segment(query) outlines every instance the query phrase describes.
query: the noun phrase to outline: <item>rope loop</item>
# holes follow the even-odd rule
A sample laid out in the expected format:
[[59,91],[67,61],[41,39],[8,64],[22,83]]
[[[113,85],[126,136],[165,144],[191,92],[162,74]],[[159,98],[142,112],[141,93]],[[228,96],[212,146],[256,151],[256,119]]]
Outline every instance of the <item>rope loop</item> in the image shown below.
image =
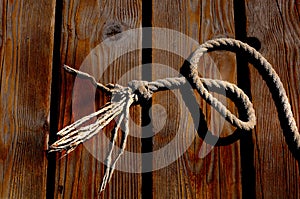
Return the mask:
[[[276,93],[272,93],[278,100],[278,110],[282,110],[284,117],[282,120],[282,123],[286,124],[287,130],[287,134],[285,134],[287,138],[292,137],[294,141],[290,143],[293,147],[300,148],[300,136],[291,108],[286,92],[282,83],[278,75],[269,62],[257,51],[252,47],[247,44],[235,39],[227,38],[221,38],[219,39],[209,40],[198,47],[191,55],[188,60],[190,63],[189,67],[183,69],[188,71],[183,74],[190,74],[186,76],[190,83],[195,85],[201,96],[208,99],[208,100],[212,100],[210,95],[203,86],[198,75],[197,68],[197,64],[200,58],[205,52],[209,52],[219,50],[225,50],[236,53],[241,52],[245,54],[249,57],[249,62],[253,64],[253,65],[264,78],[270,80],[271,83],[267,86],[276,88]],[[231,118],[236,122],[240,122],[235,119],[236,118]]]

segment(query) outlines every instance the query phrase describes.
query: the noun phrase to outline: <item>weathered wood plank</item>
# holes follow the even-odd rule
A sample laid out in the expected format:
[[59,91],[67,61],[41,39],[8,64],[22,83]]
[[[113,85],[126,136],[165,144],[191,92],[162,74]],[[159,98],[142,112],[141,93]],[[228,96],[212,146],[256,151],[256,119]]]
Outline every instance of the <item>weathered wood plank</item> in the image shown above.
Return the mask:
[[46,198],[46,192],[47,164],[46,154],[49,129],[49,122],[52,60],[54,27],[54,15],[55,1],[42,0],[37,3],[32,0],[18,0],[12,1],[2,0],[0,7],[0,65],[1,69],[0,100],[0,118],[1,116],[0,129],[0,198]]
[[[141,79],[141,73],[140,68],[136,68],[141,62],[141,46],[142,44],[140,31],[133,33],[124,32],[141,26],[141,1],[100,1],[94,0],[90,1],[66,0],[63,3],[61,45],[61,64],[67,64],[73,67],[93,74],[97,79],[103,83],[118,83],[125,86],[130,79]],[[112,179],[105,191],[98,195],[98,193],[104,174],[104,164],[93,156],[101,155],[105,156],[104,148],[108,146],[102,136],[97,136],[86,144],[79,147],[69,155],[61,160],[57,160],[56,168],[55,198],[141,198],[141,175],[137,174],[115,171]],[[108,100],[103,93],[95,92],[93,87],[89,82],[84,80],[77,82],[74,87],[74,77],[61,70],[61,89],[59,125],[59,129],[69,124],[80,117],[95,111]],[[137,153],[141,152],[140,140],[131,136],[128,141],[126,150]],[[140,122],[140,108],[136,107],[131,110],[131,117],[138,125]],[[127,158],[128,159],[121,159],[118,165],[122,164],[129,169],[135,161]],[[113,124],[98,134],[110,136],[109,132],[113,129]],[[130,132],[135,132],[138,136],[140,131],[131,121],[130,128]],[[122,54],[125,49],[133,49],[133,52]]]
[[[242,193],[241,188],[241,174],[239,141],[227,146],[216,147],[207,155],[203,158],[198,157],[200,154],[210,149],[210,145],[205,146],[203,139],[196,135],[194,141],[185,153],[177,160],[165,168],[153,172],[153,198],[240,198]],[[200,43],[213,38],[224,37],[230,37],[234,38],[234,32],[233,1],[218,0],[210,1],[163,1],[153,0],[153,27],[160,27],[172,29],[187,35]],[[166,146],[181,131],[185,131],[175,147],[159,161],[164,161],[171,156],[180,152],[180,148],[185,145],[193,129],[191,116],[188,115],[186,110],[182,104],[182,99],[176,99],[179,93],[166,92],[155,94],[153,98],[153,104],[159,104],[163,106],[167,115],[167,119],[163,129],[156,134],[153,141],[154,147],[154,151]],[[228,53],[218,52],[209,54],[213,61],[210,60],[208,56],[199,65],[201,76],[215,78],[221,78],[236,83],[236,76],[235,55]],[[163,70],[163,67],[158,67],[153,72],[152,78],[155,79],[170,76],[176,76],[171,70],[179,71],[184,59],[173,54],[164,51],[154,50],[153,55],[153,63],[159,63],[168,66],[170,70]],[[215,113],[198,95],[197,99],[208,123],[208,127],[215,135],[218,130],[222,131],[221,136],[226,136],[232,133],[235,129],[226,122],[224,124],[218,119],[219,115]],[[175,46],[178,50],[186,53],[185,58],[198,46],[185,44],[183,39],[174,37],[172,42],[165,44],[172,48]],[[232,103],[223,98],[230,110],[234,111],[234,107]],[[157,39],[158,37],[154,35],[154,43],[165,42]],[[157,164],[154,159],[153,164]]]
[[[266,84],[256,70],[251,67],[251,89],[254,106],[257,116],[257,125],[253,134],[254,144],[254,160],[256,175],[256,194],[257,198],[299,198],[299,166],[296,160],[288,149],[278,117],[278,112],[276,108],[270,92]],[[281,79],[287,92],[298,127],[300,124],[299,105],[300,87],[300,49],[300,28],[299,1],[269,0],[265,1],[253,0],[246,0],[247,33],[249,37],[255,37],[260,41],[261,45],[260,51],[273,66]]]

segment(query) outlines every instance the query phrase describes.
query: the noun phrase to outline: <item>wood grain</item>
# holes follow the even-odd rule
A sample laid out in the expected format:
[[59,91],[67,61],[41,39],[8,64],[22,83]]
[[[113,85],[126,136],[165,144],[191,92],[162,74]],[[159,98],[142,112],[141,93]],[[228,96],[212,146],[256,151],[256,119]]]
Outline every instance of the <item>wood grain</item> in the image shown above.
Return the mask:
[[[204,143],[202,138],[196,135],[194,141],[183,155],[177,160],[167,167],[153,172],[153,198],[241,198],[241,171],[239,142],[235,142],[226,146],[216,147],[202,159],[199,155],[212,148]],[[163,1],[153,0],[153,26],[167,28],[178,31],[186,35],[200,43],[213,38],[226,37],[234,37],[235,32],[234,30],[233,1],[216,0],[212,1]],[[162,130],[157,133],[153,140],[153,151],[158,150],[167,145],[175,138],[178,133],[184,131],[173,150],[165,154],[159,161],[164,161],[175,154],[179,153],[189,136],[194,133],[193,121],[191,117],[188,113],[181,98],[176,99],[179,93],[166,92],[155,94],[153,98],[153,106],[156,104],[163,106],[167,115],[167,119]],[[172,42],[168,43],[169,47],[181,50],[186,53],[185,57],[168,52],[159,50],[154,50],[153,55],[153,63],[158,63],[168,66],[169,70],[163,70],[163,67],[157,67],[152,74],[152,79],[162,78],[162,76],[177,76],[184,59],[198,46],[194,45],[185,44],[183,38],[172,38]],[[231,82],[236,83],[236,74],[235,57],[233,54],[221,52],[211,53],[205,57],[199,65],[199,69],[201,76],[214,78],[221,78]],[[219,115],[213,110],[196,94],[198,103],[202,110],[207,121],[209,130],[216,134],[220,129],[222,138],[223,137],[231,134],[234,130],[226,121],[223,125],[219,119]],[[231,111],[236,111],[232,103],[222,98]],[[156,42],[162,42],[154,34],[154,47]],[[157,164],[154,159],[153,164]],[[178,72],[174,74],[173,70]],[[184,103],[190,103],[189,100]]]
[[[128,30],[141,27],[141,1],[101,1],[93,0],[89,1],[69,0],[64,0],[62,10],[61,55],[61,64],[67,64],[73,67],[90,73],[103,83],[118,83],[125,86],[129,80],[141,78],[141,71],[137,66],[141,64],[141,35],[139,31],[135,38],[135,42],[127,44],[126,42],[133,34],[126,32]],[[107,145],[103,137],[96,137],[83,146],[80,146],[68,156],[59,160],[57,155],[55,190],[54,198],[141,198],[141,175],[138,174],[115,171],[112,179],[105,191],[98,195],[98,193],[104,174],[104,166],[103,161],[98,160],[95,156],[99,155],[105,156],[104,150]],[[76,84],[74,85],[75,77],[61,70],[60,82],[61,81],[60,95],[59,122],[58,128],[60,129],[77,119],[96,110],[108,100],[104,93],[95,92],[91,84],[87,81],[76,79]],[[140,139],[131,136],[128,141],[126,150],[137,153],[141,152]],[[140,108],[136,107],[131,110],[131,116],[135,123],[140,124]],[[119,162],[129,168],[135,161],[128,158]],[[131,121],[130,128],[130,132],[135,132],[138,136],[140,132],[139,128]],[[104,131],[98,134],[109,136],[114,124],[110,124]],[[133,52],[122,54],[123,49],[134,49]],[[114,58],[111,63],[109,61]]]
[[[269,0],[265,1],[251,0],[246,0],[247,33],[249,37],[255,37],[260,41],[261,45],[260,51],[273,66],[281,79],[288,95],[296,121],[298,128],[300,124],[299,106],[300,86],[300,49],[300,28],[299,1]],[[257,115],[257,125],[255,129],[253,137],[254,141],[254,160],[256,176],[256,194],[257,198],[299,198],[299,166],[296,160],[288,149],[278,117],[278,112],[267,85],[255,69],[251,68],[251,89],[254,105]]]
[[32,0],[24,1],[20,0],[10,1],[5,0],[1,1],[0,12],[1,17],[0,22],[0,65],[1,69],[0,100],[0,118],[1,116],[0,129],[0,198],[46,198],[47,163],[46,154],[49,129],[49,121],[52,61],[54,25],[54,15],[55,1],[42,0],[37,4]]

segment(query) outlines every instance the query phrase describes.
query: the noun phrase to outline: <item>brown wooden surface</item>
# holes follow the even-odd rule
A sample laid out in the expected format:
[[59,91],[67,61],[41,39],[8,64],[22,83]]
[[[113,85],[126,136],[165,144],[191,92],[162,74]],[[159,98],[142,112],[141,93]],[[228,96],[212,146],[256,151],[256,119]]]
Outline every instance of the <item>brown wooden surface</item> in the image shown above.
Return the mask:
[[[61,64],[66,64],[75,68],[79,68],[92,49],[105,40],[109,42],[116,42],[126,40],[128,35],[114,36],[118,33],[141,26],[141,1],[100,1],[94,0],[90,1],[68,0],[63,1],[62,16],[61,53]],[[111,181],[105,191],[98,195],[98,191],[100,187],[104,173],[104,165],[93,156],[85,147],[81,145],[73,152],[65,158],[57,160],[56,170],[55,191],[54,198],[141,198],[141,175],[116,171],[113,176]],[[74,115],[77,115],[77,119],[96,110],[108,100],[103,93],[93,93],[92,85],[87,81],[82,81],[80,86],[77,88],[82,90],[73,90],[74,76],[61,71],[61,83],[59,123],[59,129],[69,124],[74,121]],[[109,60],[120,49],[111,49],[107,46],[97,51],[98,66],[93,65],[91,70],[86,72],[92,72],[96,74],[102,70],[104,73],[100,80],[103,83],[117,83],[122,76],[126,74],[127,79],[119,84],[126,85],[126,81],[137,78],[141,75],[139,71],[135,72],[137,76],[128,76],[127,72],[137,66],[141,64],[141,51],[137,50],[122,56],[109,65]],[[140,153],[140,139],[129,138],[126,150]],[[132,119],[139,123],[140,119],[139,108],[135,107],[132,111]],[[96,144],[96,150],[101,150],[102,140],[93,138],[89,143]],[[141,38],[137,38],[135,49],[140,49],[141,42]],[[108,137],[113,125],[110,125],[106,130]],[[109,66],[104,72],[103,65]],[[129,167],[131,162],[125,162]],[[72,107],[72,101],[75,103]],[[131,127],[131,131],[135,130]]]
[[46,198],[47,163],[46,154],[49,129],[50,97],[52,70],[52,60],[54,25],[54,13],[55,1],[42,0],[37,3],[31,0],[20,0],[12,1],[2,0],[0,7],[0,65],[1,69],[0,100],[0,115],[1,119],[0,126],[0,198]]
[[[276,108],[270,92],[266,84],[255,69],[251,66],[251,90],[254,106],[257,116],[257,124],[253,134],[254,146],[255,186],[257,198],[299,198],[299,166],[289,150],[286,144],[282,129],[280,125]],[[299,1],[288,1],[282,0],[278,1],[272,0],[265,1],[251,0],[246,0],[247,33],[249,37],[255,37],[260,41],[261,45],[260,51],[273,66],[281,79],[288,95],[296,121],[298,128],[300,123],[299,107],[300,85],[300,53],[299,49],[300,45],[300,28]]]
[[[240,198],[242,193],[241,186],[241,169],[239,151],[239,141],[227,146],[214,148],[208,155],[203,158],[199,158],[200,149],[203,144],[202,138],[196,135],[195,140],[186,152],[176,161],[165,168],[153,172],[153,198]],[[165,1],[153,0],[153,27],[160,27],[172,29],[185,34],[194,39],[200,43],[210,39],[222,37],[234,37],[234,30],[233,1],[218,0],[210,1]],[[166,110],[168,117],[165,126],[154,138],[153,144],[154,150],[158,150],[169,143],[173,139],[180,129],[180,125],[184,125],[186,136],[182,137],[181,141],[183,144],[192,131],[193,133],[192,120],[185,109],[180,105],[182,101],[178,101],[171,92],[155,94],[153,98],[153,104],[161,104]],[[236,83],[235,56],[224,52],[210,54],[221,75],[214,73],[213,64],[208,61],[199,64],[199,69],[203,77],[219,78]],[[208,122],[208,128],[214,132],[223,127],[222,136],[230,135],[234,130],[227,122],[222,126],[217,126],[219,121],[211,122],[211,116],[218,118],[218,114],[212,111],[208,105],[198,97],[199,103]],[[173,68],[178,71],[183,63],[183,59],[170,53],[154,50],[153,57],[153,63],[159,63]],[[174,76],[174,74],[163,72],[159,69],[152,73],[152,79],[162,78],[161,74],[168,76]],[[194,50],[196,46],[192,49],[183,45],[176,48],[188,51],[187,56]],[[168,155],[171,156],[179,151],[180,145],[178,143],[178,148],[174,148]],[[231,102],[227,101],[227,105],[233,112],[234,108]],[[179,38],[174,38],[175,42],[168,45],[173,46]],[[181,117],[187,120],[180,124]]]
[[[86,66],[93,65],[87,71],[97,76],[103,73],[99,80],[103,83],[119,83],[124,85],[132,79],[140,79],[149,75],[154,79],[177,76],[185,58],[197,47],[184,44],[182,38],[173,38],[165,46],[185,52],[183,57],[163,50],[153,49],[153,54],[143,54],[144,61],[152,57],[152,74],[147,74],[138,67],[142,62],[142,31],[138,32],[135,43],[118,48],[115,44],[129,40],[131,34],[117,34],[142,26],[142,15],[147,25],[175,30],[188,36],[200,43],[213,38],[225,37],[238,38],[248,41],[247,37],[254,37],[259,41],[261,46],[259,50],[269,61],[278,73],[286,89],[298,127],[300,126],[299,104],[300,88],[300,31],[299,0],[230,0],[192,1],[152,0],[152,6],[142,6],[142,0],[109,1],[91,0],[38,1],[4,0],[0,2],[0,65],[1,69],[0,100],[0,128],[0,198],[46,198],[46,196],[58,198],[148,198],[151,192],[153,198],[300,198],[299,165],[287,146],[278,117],[278,112],[268,87],[258,72],[250,65],[250,74],[236,68],[236,55],[223,52],[211,53],[199,63],[200,76],[222,79],[236,83],[244,89],[250,91],[257,117],[257,125],[251,135],[227,143],[223,146],[215,147],[205,158],[200,158],[201,148],[208,151],[209,147],[196,133],[195,139],[186,152],[177,160],[166,167],[155,171],[149,175],[136,174],[116,171],[106,190],[101,194],[97,193],[104,174],[104,165],[89,150],[98,155],[105,155],[103,149],[107,144],[101,137],[97,136],[86,144],[81,146],[63,159],[58,153],[54,161],[51,157],[48,165],[46,154],[49,130],[50,98],[59,102],[51,102],[51,129],[61,129],[76,119],[97,109],[109,99],[102,92],[96,92],[88,81],[82,81],[74,88],[75,77],[64,72],[61,68],[63,63],[79,69],[84,61]],[[183,132],[173,151],[165,152],[162,159],[153,159],[153,167],[158,160],[162,162],[179,151],[193,131],[193,120],[184,104],[179,91],[164,91],[153,95],[152,107],[153,143],[153,151],[158,151],[172,141],[179,131]],[[141,139],[133,137],[146,132],[137,127],[142,124],[141,108],[137,106],[131,108],[131,117],[137,125],[130,123],[130,135],[126,150],[140,154],[142,150]],[[219,117],[195,92],[196,98],[208,124],[208,128],[214,132],[222,127],[222,137],[229,135],[236,129],[226,122],[221,127],[218,119],[213,121],[211,117]],[[108,63],[111,58],[126,48],[133,48],[137,50],[122,55],[112,63]],[[152,37],[153,46],[164,43],[154,30]],[[217,95],[231,111],[237,112],[235,106],[229,101]],[[100,47],[94,56],[88,53],[104,41],[108,42],[104,46]],[[124,159],[119,163],[129,167],[137,160]],[[113,127],[113,122],[102,133],[108,136]],[[221,75],[210,68],[214,63],[217,67]],[[53,88],[51,97],[51,80],[57,88]],[[54,38],[55,29],[60,38]],[[85,60],[89,55],[94,62]],[[58,46],[53,57],[54,45]],[[55,22],[55,6],[58,13]],[[152,188],[146,184],[152,180]],[[102,70],[104,65],[108,65],[108,69]],[[55,69],[52,75],[52,61]]]

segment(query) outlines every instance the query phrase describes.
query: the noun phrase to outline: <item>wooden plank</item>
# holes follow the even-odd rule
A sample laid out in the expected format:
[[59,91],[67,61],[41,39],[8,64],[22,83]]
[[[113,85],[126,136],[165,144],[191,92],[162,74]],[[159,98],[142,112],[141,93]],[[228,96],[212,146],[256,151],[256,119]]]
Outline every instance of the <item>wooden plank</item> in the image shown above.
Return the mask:
[[[216,147],[202,159],[199,155],[212,147],[203,143],[203,139],[196,135],[195,139],[186,152],[177,160],[168,166],[159,170],[153,172],[153,198],[241,198],[241,168],[239,142],[235,142],[226,146]],[[167,0],[165,1],[153,0],[153,27],[162,27],[178,31],[201,43],[212,38],[226,37],[230,37],[234,38],[235,34],[234,28],[233,1],[218,0],[208,1],[176,1]],[[170,92],[158,93],[153,96],[153,105],[158,104],[163,106],[167,115],[166,121],[162,129],[155,136],[153,142],[154,151],[159,150],[173,140],[180,131],[184,131],[173,151],[165,154],[163,158],[153,162],[154,167],[157,161],[166,161],[169,157],[179,153],[182,146],[186,145],[186,141],[193,131],[192,119],[188,112],[182,104],[182,98],[176,99],[179,94]],[[158,63],[168,66],[169,70],[163,70],[164,67],[154,67],[152,78],[155,79],[170,76],[177,76],[171,70],[179,71],[183,61],[197,46],[184,43],[184,39],[180,38],[174,37],[170,43],[164,44],[171,48],[175,47],[180,51],[187,53],[185,57],[181,58],[173,53],[159,50],[153,50],[153,63]],[[208,56],[199,65],[201,76],[213,78],[221,78],[231,82],[236,83],[236,75],[235,56],[231,53],[217,52],[208,54],[213,59],[213,63]],[[221,136],[227,136],[235,130],[226,121],[223,125],[218,116],[198,95],[197,99],[207,120],[208,128],[214,133],[221,129]],[[154,34],[153,39],[153,46],[165,41]],[[234,105],[225,99],[227,106],[231,111],[235,111]],[[153,118],[156,117],[154,112]]]
[[0,115],[1,119],[0,126],[0,198],[46,198],[46,192],[47,164],[46,154],[49,129],[50,96],[51,86],[52,59],[54,26],[54,15],[55,1],[42,0],[37,3],[32,0],[21,0],[9,1],[5,0],[1,1],[0,12],[1,17],[0,22],[0,65],[1,69],[0,100]]
[[[137,31],[135,34],[126,32],[128,30],[141,27],[141,0],[135,1],[103,1],[93,0],[89,1],[69,0],[64,0],[62,7],[61,61],[61,63],[93,74],[101,83],[118,83],[125,86],[129,80],[141,78],[141,69],[136,67],[141,64],[141,31]],[[59,160],[57,156],[55,188],[54,198],[141,198],[141,174],[121,172],[116,170],[111,181],[105,191],[98,195],[98,193],[104,174],[104,165],[97,155],[106,155],[104,150],[107,144],[101,135],[110,136],[109,132],[113,129],[113,123],[102,132],[86,144],[80,146],[68,156]],[[60,106],[58,130],[62,128],[80,117],[90,113],[96,110],[108,100],[104,93],[95,92],[91,84],[87,81],[76,79],[76,84],[74,85],[75,78],[61,70]],[[125,150],[137,153],[141,152],[140,139],[135,138],[131,133]],[[131,116],[135,123],[140,124],[140,107],[135,107],[131,109]],[[119,165],[130,168],[135,161],[127,158],[128,159],[121,159]],[[130,133],[134,132],[138,135],[140,132],[139,128],[132,121],[130,124]],[[124,54],[121,52],[127,49],[132,49],[135,51]]]
[[[300,49],[299,51],[300,42],[299,1],[269,0],[265,1],[253,0],[246,0],[247,33],[249,37],[255,37],[260,41],[261,45],[260,51],[267,60],[272,64],[282,81],[292,106],[292,110],[296,119],[297,126],[299,127],[300,123],[299,107],[300,85]],[[257,115],[257,125],[253,134],[255,159],[254,162],[256,173],[256,194],[257,198],[299,198],[299,167],[296,160],[288,149],[278,117],[278,112],[276,108],[270,92],[266,84],[256,70],[251,67],[251,90],[253,98],[254,107]]]

